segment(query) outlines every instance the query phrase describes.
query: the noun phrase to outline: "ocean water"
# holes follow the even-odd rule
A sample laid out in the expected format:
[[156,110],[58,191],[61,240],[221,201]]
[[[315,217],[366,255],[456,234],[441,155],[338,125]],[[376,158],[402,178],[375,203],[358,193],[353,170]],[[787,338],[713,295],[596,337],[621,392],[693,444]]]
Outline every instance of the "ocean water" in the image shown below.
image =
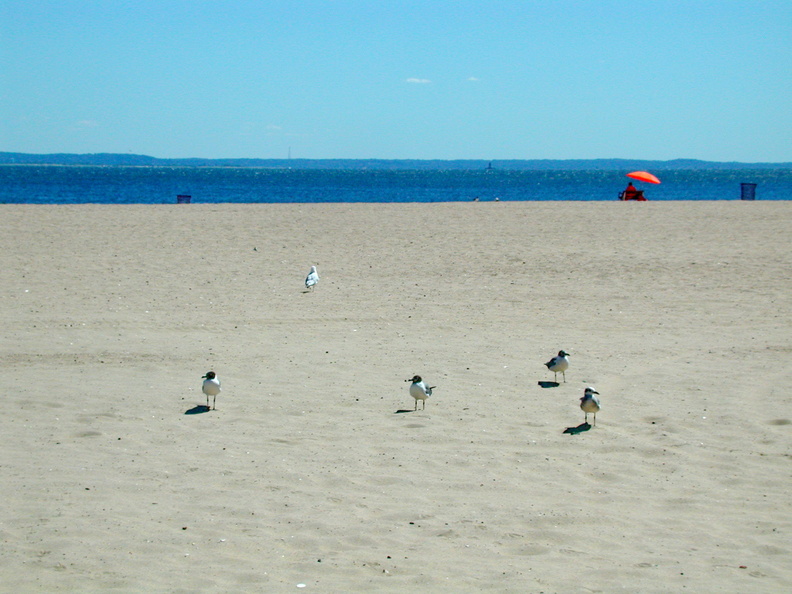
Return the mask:
[[[397,202],[514,201],[614,201],[629,181],[621,171],[427,170],[338,170],[201,167],[132,167],[4,165],[0,167],[0,203],[13,204],[174,204],[178,195],[190,195],[193,203],[272,203]],[[742,183],[756,183],[756,200],[792,200],[792,169],[765,169],[760,170],[669,170],[657,172],[662,181],[660,185],[635,182],[636,188],[644,190],[647,200],[740,200]]]

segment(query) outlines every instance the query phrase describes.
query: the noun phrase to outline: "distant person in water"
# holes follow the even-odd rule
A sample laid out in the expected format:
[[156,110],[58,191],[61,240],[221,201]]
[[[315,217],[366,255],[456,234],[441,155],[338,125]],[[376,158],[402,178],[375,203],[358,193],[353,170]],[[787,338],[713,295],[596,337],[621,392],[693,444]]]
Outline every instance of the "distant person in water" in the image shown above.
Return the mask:
[[629,182],[627,187],[623,193],[622,200],[632,200],[637,198],[638,192],[631,182]]

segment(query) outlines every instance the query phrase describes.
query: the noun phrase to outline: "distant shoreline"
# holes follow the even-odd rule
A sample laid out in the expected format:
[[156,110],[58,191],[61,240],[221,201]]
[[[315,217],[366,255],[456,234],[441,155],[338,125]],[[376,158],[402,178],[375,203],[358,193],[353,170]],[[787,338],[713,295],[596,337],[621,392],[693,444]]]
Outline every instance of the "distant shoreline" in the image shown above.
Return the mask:
[[792,162],[770,163],[716,162],[692,159],[656,160],[624,159],[573,159],[563,160],[545,159],[523,160],[492,160],[480,159],[458,160],[384,159],[216,159],[190,158],[164,159],[142,155],[103,153],[95,154],[37,154],[0,152],[0,165],[109,166],[140,167],[254,168],[285,169],[392,170],[538,170],[656,170],[723,170],[792,169]]

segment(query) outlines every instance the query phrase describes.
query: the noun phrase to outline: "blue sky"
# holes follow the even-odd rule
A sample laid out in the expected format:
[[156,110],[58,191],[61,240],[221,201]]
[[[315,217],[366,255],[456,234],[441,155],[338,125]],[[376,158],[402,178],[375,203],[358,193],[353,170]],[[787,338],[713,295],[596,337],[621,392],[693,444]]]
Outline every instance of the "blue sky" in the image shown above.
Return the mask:
[[598,0],[287,1],[283,0],[1,0],[0,5],[0,151],[39,153],[134,153],[162,157],[295,158],[478,159],[693,158],[718,161],[773,162],[792,161],[792,1]]

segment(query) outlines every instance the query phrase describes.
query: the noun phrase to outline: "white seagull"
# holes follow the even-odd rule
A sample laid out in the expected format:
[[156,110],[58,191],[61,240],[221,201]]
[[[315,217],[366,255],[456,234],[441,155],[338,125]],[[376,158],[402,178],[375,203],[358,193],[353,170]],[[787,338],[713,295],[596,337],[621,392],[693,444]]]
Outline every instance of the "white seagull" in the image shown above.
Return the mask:
[[318,283],[319,277],[316,266],[311,266],[310,271],[306,278],[305,283],[306,289],[313,290],[314,286]]
[[596,395],[600,394],[591,387],[587,387],[584,392],[584,396],[581,399],[580,408],[585,412],[585,421],[587,424],[587,415],[592,412],[594,416],[594,425],[596,425],[596,415],[600,408],[600,402]]
[[202,391],[207,397],[207,408],[209,408],[209,396],[213,396],[213,404],[212,408],[215,409],[216,396],[220,393],[221,389],[220,382],[214,371],[209,371],[206,375],[201,377],[204,379],[202,386]]
[[562,350],[554,357],[544,365],[550,370],[554,372],[554,379],[557,383],[557,373],[561,372],[564,378],[564,382],[566,382],[565,376],[565,372],[569,367],[569,354]]
[[414,377],[404,381],[408,382],[412,382],[409,389],[409,393],[415,400],[415,410],[417,410],[417,404],[420,399],[423,403],[422,410],[425,409],[425,402],[428,397],[432,395],[432,390],[437,386],[427,387],[427,386],[420,376],[416,375]]

